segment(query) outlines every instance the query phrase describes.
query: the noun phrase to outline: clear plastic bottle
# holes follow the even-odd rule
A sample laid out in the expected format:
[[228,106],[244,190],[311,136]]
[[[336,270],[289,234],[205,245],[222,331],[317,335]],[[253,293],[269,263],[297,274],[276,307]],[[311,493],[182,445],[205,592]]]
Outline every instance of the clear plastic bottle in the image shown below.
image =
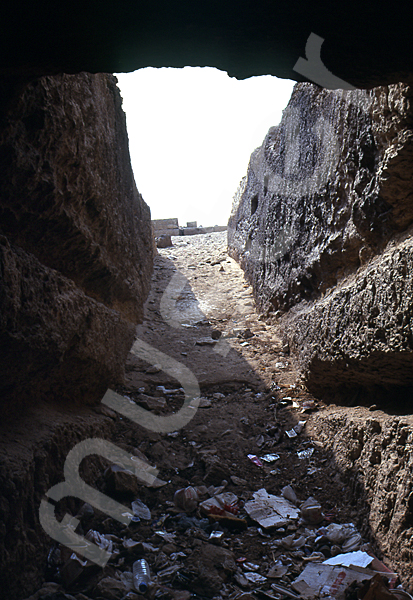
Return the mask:
[[133,581],[135,589],[139,592],[143,594],[147,591],[151,581],[150,571],[148,563],[145,559],[141,559],[133,562]]

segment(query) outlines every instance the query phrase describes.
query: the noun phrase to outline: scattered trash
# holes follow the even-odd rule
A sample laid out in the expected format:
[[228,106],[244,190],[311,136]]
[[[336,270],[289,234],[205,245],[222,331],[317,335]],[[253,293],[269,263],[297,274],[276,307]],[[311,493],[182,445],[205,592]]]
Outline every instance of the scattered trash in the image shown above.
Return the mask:
[[211,528],[210,524],[208,519],[200,519],[194,516],[189,516],[185,514],[180,514],[177,518],[177,522],[176,527],[177,531],[181,532],[185,532],[189,529],[198,529],[210,532]]
[[324,517],[322,511],[322,507],[315,498],[310,497],[300,506],[300,515],[307,523],[312,524],[318,524],[322,521]]
[[134,589],[133,577],[133,573],[126,571],[121,574],[120,579],[120,580],[127,590],[130,591]]
[[311,458],[314,452],[314,448],[308,448],[308,449],[297,451],[298,458],[302,460],[304,459]]
[[299,536],[297,539],[294,533],[292,535],[284,537],[282,540],[282,544],[285,548],[290,549],[298,549],[302,547],[306,542],[306,538],[303,536]]
[[192,512],[198,507],[199,498],[197,490],[193,486],[189,486],[186,488],[177,490],[174,495],[174,503],[177,508],[182,510],[186,512]]
[[274,564],[270,569],[267,574],[267,578],[277,579],[282,577],[286,574],[288,573],[288,567],[282,564],[283,563],[279,560],[274,563]]
[[292,584],[292,588],[304,599],[311,599],[320,596],[329,596],[337,600],[344,600],[346,588],[354,581],[360,582],[373,577],[375,572],[359,568],[356,570],[345,567],[322,564],[310,563]]
[[100,548],[104,550],[110,554],[113,552],[113,542],[104,535],[101,534],[97,531],[93,530],[89,530],[85,536],[85,539],[95,544]]
[[277,454],[267,454],[261,457],[260,457],[262,461],[269,463],[275,462],[276,461],[280,459],[280,456]]
[[260,459],[256,455],[252,454],[247,454],[248,457],[251,461],[254,464],[259,467],[263,467],[263,464]]
[[362,567],[364,568],[371,564],[374,558],[365,552],[360,551],[356,551],[337,555],[327,560],[323,561],[323,564],[334,565],[338,565],[350,567]]
[[292,430],[286,430],[286,432],[285,432],[288,437],[291,438],[297,437],[298,434],[294,428],[290,429]]
[[[351,583],[346,592],[346,596],[349,600],[361,598],[368,600],[393,600],[396,598],[393,594],[396,590],[389,589],[388,580],[379,573],[376,573],[371,579],[360,583],[356,581]],[[401,598],[405,598],[410,595],[403,592]]]
[[220,540],[224,536],[224,532],[222,531],[212,531],[209,537],[209,540]]
[[174,533],[169,533],[165,531],[161,530],[156,530],[154,533],[162,538],[167,542],[169,543],[173,543],[176,537],[176,534]]
[[294,427],[295,432],[298,434],[300,434],[303,430],[306,424],[306,421],[299,421]]
[[266,577],[262,576],[257,573],[250,572],[246,572],[245,574],[244,572],[244,577],[250,582],[255,584],[259,584],[263,583],[268,580],[267,579]]
[[[75,522],[80,546],[95,544],[110,554],[104,570],[64,545],[52,542],[44,578],[50,589],[33,598],[132,600],[144,599],[142,593],[152,600],[188,600],[195,598],[225,600],[394,600],[413,600],[404,590],[394,590],[397,576],[375,557],[351,521],[354,507],[339,504],[347,498],[346,481],[339,479],[339,466],[323,451],[324,443],[305,438],[314,418],[301,413],[310,413],[320,406],[309,395],[290,371],[285,354],[276,354],[284,345],[273,346],[263,326],[236,313],[229,314],[234,305],[230,296],[223,318],[199,321],[194,325],[189,314],[174,338],[165,335],[166,364],[152,366],[135,356],[128,360],[124,383],[118,390],[131,410],[138,405],[153,413],[160,428],[164,421],[170,423],[165,432],[130,428],[130,424],[112,410],[114,441],[135,461],[131,467],[115,464],[114,454],[100,471],[101,460],[95,457],[84,462],[78,474],[98,491],[123,507],[124,524],[111,515],[73,498],[55,510],[58,521],[66,511]],[[209,367],[201,361],[221,339],[233,338],[233,327],[237,326],[238,343],[255,350],[253,362],[237,380],[225,376],[225,365],[217,355]],[[164,270],[169,280],[155,285],[147,306],[165,332],[159,301],[176,268],[161,250],[154,269]],[[169,361],[168,356],[194,358],[199,388],[187,381],[185,391],[181,386],[187,374],[177,361]],[[187,406],[188,396],[196,396],[200,411],[191,423],[180,427],[178,413]],[[183,303],[174,308],[185,310],[185,297],[196,293],[202,274],[185,271],[191,280],[179,299]],[[159,490],[137,478],[143,469],[153,476],[166,478],[171,485]],[[148,342],[162,349],[157,343],[154,323],[148,326]],[[204,247],[201,265],[212,258]],[[269,379],[279,373],[280,384]],[[274,359],[281,361],[274,370]]]
[[131,505],[133,513],[133,514],[141,519],[146,520],[150,520],[151,518],[151,513],[150,509],[140,500],[138,499],[134,501],[133,501]]
[[249,571],[253,571],[255,572],[259,570],[259,565],[249,562],[245,561],[242,565],[245,570]]
[[128,539],[123,540],[122,544],[125,549],[129,551],[130,550],[136,550],[140,545],[141,547],[141,542],[134,540],[130,538],[126,538]]
[[303,561],[308,562],[316,562],[321,563],[325,560],[325,556],[321,551],[319,552],[312,552],[309,556],[305,556],[303,557]]
[[253,494],[254,499],[245,504],[245,509],[251,518],[259,523],[263,528],[276,528],[283,527],[299,517],[299,511],[294,505],[284,498],[268,494],[264,488]]
[[230,492],[226,492],[224,493],[218,494],[200,503],[200,508],[205,514],[210,515],[232,516],[238,514],[239,510],[238,503],[238,499],[236,495]]
[[356,533],[352,536],[342,544],[342,550],[347,553],[352,552],[358,549],[362,543],[362,539],[360,534]]
[[151,580],[149,565],[145,559],[141,559],[134,562],[133,565],[133,582],[135,589],[139,592],[144,594],[148,590]]
[[278,593],[287,596],[296,600],[300,600],[300,596],[297,595],[292,592],[284,586],[282,586],[278,584],[271,584],[271,588]]
[[286,485],[288,486],[283,487],[281,491],[282,496],[294,504],[298,504],[298,499],[293,489],[290,485]]
[[156,390],[161,392],[165,395],[176,395],[182,393],[184,393],[184,389],[183,388],[173,389],[168,389],[161,385],[156,387]]
[[271,539],[271,535],[268,533],[264,532],[264,531],[260,526],[259,528],[258,526],[257,531],[261,537],[268,538],[266,539]]
[[336,544],[340,544],[347,540],[357,533],[356,529],[353,523],[340,524],[332,523],[324,528],[317,531],[318,535],[325,535],[327,539],[331,542]]

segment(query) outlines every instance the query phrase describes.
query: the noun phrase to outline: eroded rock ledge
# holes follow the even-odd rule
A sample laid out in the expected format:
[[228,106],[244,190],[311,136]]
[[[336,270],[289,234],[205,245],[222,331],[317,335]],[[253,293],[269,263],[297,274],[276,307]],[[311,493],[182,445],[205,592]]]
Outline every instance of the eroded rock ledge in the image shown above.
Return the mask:
[[371,392],[397,387],[406,391],[412,384],[413,351],[411,318],[412,308],[412,248],[411,225],[413,221],[412,182],[413,163],[411,89],[402,84],[365,91],[326,91],[309,84],[297,84],[279,127],[271,128],[262,146],[252,154],[247,176],[236,194],[228,232],[230,254],[241,262],[260,308],[281,318],[285,337],[298,363],[305,382],[314,394],[355,392],[363,388]]
[[3,414],[12,413],[26,402],[35,404],[41,400],[65,402],[99,402],[108,385],[122,379],[124,361],[133,340],[135,325],[141,320],[143,303],[147,295],[154,252],[149,209],[136,189],[130,163],[125,119],[115,78],[104,74],[83,74],[41,78],[29,85],[2,120],[0,130],[0,252],[2,284],[0,298],[0,354],[5,357],[0,366],[0,398]]

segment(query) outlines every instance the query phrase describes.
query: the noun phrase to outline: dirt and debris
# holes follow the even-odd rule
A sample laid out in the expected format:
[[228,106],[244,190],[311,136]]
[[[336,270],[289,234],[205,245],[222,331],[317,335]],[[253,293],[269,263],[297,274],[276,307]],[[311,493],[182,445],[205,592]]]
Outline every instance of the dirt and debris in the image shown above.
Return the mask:
[[[117,435],[111,441],[158,470],[163,487],[145,487],[129,472],[98,457],[88,457],[100,474],[91,484],[123,505],[132,518],[127,526],[77,500],[61,501],[56,510],[60,517],[69,512],[78,517],[78,531],[111,555],[104,569],[59,544],[52,545],[45,571],[45,585],[29,600],[138,600],[145,596],[153,600],[228,599],[238,600],[330,597],[339,600],[386,600],[400,581],[375,554],[359,533],[355,508],[342,503],[347,482],[338,477],[333,458],[319,440],[309,437],[309,424],[324,407],[303,389],[287,353],[277,337],[275,327],[264,322],[255,311],[251,292],[238,265],[226,255],[225,232],[175,240],[172,248],[161,250],[156,260],[152,288],[145,310],[145,322],[137,329],[137,337],[183,364],[198,378],[201,402],[192,420],[180,430],[163,434],[149,431],[115,413]],[[184,390],[178,381],[164,373],[159,364],[149,365],[132,353],[128,359],[125,386],[116,390],[133,403],[162,416],[178,411],[184,400]],[[135,588],[133,576],[134,564],[145,558],[151,582],[144,596]],[[177,324],[176,307],[182,312],[182,322]]]

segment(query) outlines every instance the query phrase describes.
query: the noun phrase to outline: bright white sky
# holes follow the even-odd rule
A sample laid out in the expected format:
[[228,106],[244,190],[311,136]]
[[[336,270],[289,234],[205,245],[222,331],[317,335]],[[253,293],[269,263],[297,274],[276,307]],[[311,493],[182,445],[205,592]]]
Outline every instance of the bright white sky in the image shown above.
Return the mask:
[[251,152],[261,144],[269,128],[278,124],[290,97],[294,82],[269,76],[256,77],[239,81],[214,68],[200,68],[186,67],[182,69],[164,68],[145,68],[133,73],[117,74],[126,115],[132,165],[138,189],[151,209],[153,219],[178,217],[180,226],[194,220],[205,226],[226,224],[230,213],[233,196],[241,179],[246,173]]

